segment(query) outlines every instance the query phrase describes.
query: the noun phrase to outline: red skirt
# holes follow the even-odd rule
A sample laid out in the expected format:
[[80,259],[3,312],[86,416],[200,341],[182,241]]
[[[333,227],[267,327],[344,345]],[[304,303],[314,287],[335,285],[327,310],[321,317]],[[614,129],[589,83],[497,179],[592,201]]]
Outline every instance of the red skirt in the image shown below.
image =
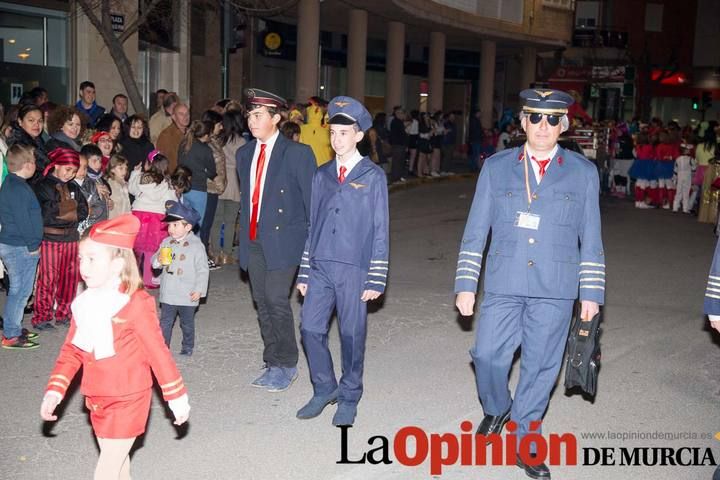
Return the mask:
[[165,215],[160,213],[156,213],[143,211],[131,211],[140,221],[141,225],[140,230],[135,240],[134,249],[141,252],[153,254],[158,250],[161,243],[168,235],[167,230],[167,223],[161,222]]
[[109,397],[103,396],[85,397],[86,406],[90,411],[90,420],[96,436],[100,438],[121,439],[134,438],[144,433],[149,415],[152,393],[151,388],[137,393],[120,397]]

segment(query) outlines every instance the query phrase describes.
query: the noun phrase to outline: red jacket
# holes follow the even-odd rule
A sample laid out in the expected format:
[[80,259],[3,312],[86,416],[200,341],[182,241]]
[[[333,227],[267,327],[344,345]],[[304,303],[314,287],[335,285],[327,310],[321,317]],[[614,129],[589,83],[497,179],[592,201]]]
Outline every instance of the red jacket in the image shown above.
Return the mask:
[[71,343],[76,331],[75,320],[72,320],[68,334],[61,349],[47,386],[47,391],[55,391],[64,397],[68,387],[79,368],[83,367],[81,391],[85,396],[107,396],[116,397],[129,395],[151,388],[153,383],[151,371],[158,380],[165,400],[171,400],[179,397],[186,393],[184,382],[163,339],[156,311],[155,299],[143,290],[138,290],[132,295],[130,300],[113,319],[113,329],[115,356],[96,361],[93,353],[84,352]]
[[644,145],[639,145],[635,147],[636,158],[644,160],[654,160],[656,157],[655,147],[650,144],[642,144]]
[[660,161],[666,161],[670,162],[675,160],[680,154],[679,148],[677,144],[673,143],[661,143],[656,146],[655,152],[656,158]]

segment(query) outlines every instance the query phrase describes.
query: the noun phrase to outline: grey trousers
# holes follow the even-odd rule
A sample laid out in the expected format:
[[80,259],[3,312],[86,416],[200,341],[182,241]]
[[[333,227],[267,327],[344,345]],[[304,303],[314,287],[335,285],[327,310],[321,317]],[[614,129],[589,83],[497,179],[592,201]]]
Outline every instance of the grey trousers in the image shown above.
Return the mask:
[[[227,200],[219,199],[210,235],[209,245],[212,252],[217,255],[222,250],[226,255],[231,256],[234,250],[233,243],[235,228],[235,223],[240,206],[239,202],[235,202],[231,200]],[[221,226],[225,225],[224,230],[223,249],[220,248],[220,240]]]
[[290,296],[297,270],[297,266],[280,270],[267,270],[265,258],[262,247],[259,242],[250,242],[248,265],[248,271],[251,287],[252,296],[257,308],[259,324],[264,345],[263,360],[267,366],[295,367],[298,361],[298,351],[293,314],[290,305]]

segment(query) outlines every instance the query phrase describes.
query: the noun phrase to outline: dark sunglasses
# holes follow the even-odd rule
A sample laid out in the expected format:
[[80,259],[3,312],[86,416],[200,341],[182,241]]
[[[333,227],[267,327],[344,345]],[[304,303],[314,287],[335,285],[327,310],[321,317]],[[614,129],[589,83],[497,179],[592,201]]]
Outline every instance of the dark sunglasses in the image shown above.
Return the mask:
[[529,121],[533,124],[537,124],[541,122],[544,115],[546,117],[547,123],[551,126],[557,126],[560,122],[561,116],[553,114],[531,113],[529,115]]

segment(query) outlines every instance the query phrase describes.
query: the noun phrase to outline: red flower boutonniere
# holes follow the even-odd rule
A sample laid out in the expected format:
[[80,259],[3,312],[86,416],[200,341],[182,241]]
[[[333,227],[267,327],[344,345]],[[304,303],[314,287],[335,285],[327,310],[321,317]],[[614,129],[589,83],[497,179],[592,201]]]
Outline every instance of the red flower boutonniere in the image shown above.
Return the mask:
[[563,159],[560,155],[560,157],[558,157],[558,163],[561,167],[563,164]]

